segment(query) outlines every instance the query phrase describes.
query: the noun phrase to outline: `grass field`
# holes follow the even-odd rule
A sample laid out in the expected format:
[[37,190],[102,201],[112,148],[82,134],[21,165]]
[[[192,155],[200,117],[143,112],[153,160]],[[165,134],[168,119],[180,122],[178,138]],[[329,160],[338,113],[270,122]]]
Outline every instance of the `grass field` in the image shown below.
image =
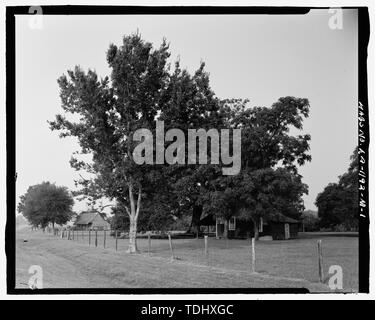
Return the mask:
[[[98,247],[96,247],[93,232],[90,247],[88,243],[88,233],[75,235],[75,240],[61,239],[50,234],[24,229],[17,232],[16,251],[16,288],[26,288],[29,276],[28,269],[30,265],[40,265],[43,269],[44,288],[200,288],[230,288],[252,287],[259,288],[290,287],[304,287],[314,292],[330,291],[326,285],[318,283],[317,253],[315,237],[284,241],[257,241],[256,246],[256,274],[251,274],[250,240],[219,240],[208,238],[209,258],[204,257],[204,239],[173,239],[173,245],[177,260],[171,261],[168,240],[160,240],[152,239],[150,256],[148,253],[148,239],[138,239],[139,256],[126,254],[128,239],[118,239],[118,252],[115,251],[115,240],[107,235],[106,240],[106,248],[103,247],[103,234],[98,232]],[[340,265],[343,269],[344,291],[353,292],[358,291],[358,237],[339,237],[319,235],[323,242],[324,271],[326,276],[330,265]]]

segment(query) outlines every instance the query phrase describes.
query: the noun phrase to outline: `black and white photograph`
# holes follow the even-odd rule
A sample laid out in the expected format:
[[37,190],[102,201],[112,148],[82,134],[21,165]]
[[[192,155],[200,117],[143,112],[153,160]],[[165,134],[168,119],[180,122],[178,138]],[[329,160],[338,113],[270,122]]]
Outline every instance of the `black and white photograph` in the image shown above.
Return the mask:
[[366,7],[154,7],[106,6],[7,6],[7,71],[7,227],[6,231],[7,289],[9,294],[68,293],[172,294],[177,293],[288,293],[355,294],[369,292],[369,237],[368,160],[369,130],[366,58],[369,33],[369,15]]

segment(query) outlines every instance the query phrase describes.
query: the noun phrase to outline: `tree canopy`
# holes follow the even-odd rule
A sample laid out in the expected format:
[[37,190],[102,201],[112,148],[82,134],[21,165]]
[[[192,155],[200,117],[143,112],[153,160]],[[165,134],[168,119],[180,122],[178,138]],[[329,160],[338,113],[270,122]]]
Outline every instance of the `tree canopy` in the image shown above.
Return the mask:
[[[298,167],[312,158],[308,155],[310,135],[292,136],[289,129],[301,130],[303,123],[309,112],[309,100],[289,96],[281,98],[270,107],[248,107],[248,100],[236,99],[218,99],[211,87],[203,61],[193,75],[181,68],[178,60],[171,69],[169,46],[165,40],[157,49],[137,33],[123,37],[122,46],[110,45],[107,54],[107,61],[111,71],[110,77],[99,78],[94,70],[83,71],[78,65],[58,79],[63,114],[58,114],[55,120],[49,122],[51,130],[60,131],[60,137],[72,136],[77,138],[81,149],[71,158],[71,165],[78,171],[84,171],[90,174],[76,181],[76,185],[81,187],[77,193],[93,201],[104,196],[117,202],[114,221],[124,226],[127,218],[129,223],[129,252],[136,252],[137,223],[151,227],[171,219],[193,213],[192,222],[196,223],[204,212],[216,209],[214,214],[228,216],[241,214],[257,224],[260,217],[280,210],[296,217],[303,209],[301,197],[307,190],[298,173]],[[148,129],[154,134],[157,120],[164,121],[165,129],[180,129],[186,136],[189,129],[241,129],[241,172],[234,176],[222,176],[223,161],[213,164],[208,158],[208,164],[136,164],[133,158],[133,151],[140,144],[133,140],[137,129]],[[231,149],[236,142],[231,135],[229,139]],[[166,147],[173,145],[174,141],[165,141]],[[84,157],[89,154],[93,157],[89,161]],[[211,146],[206,149],[209,156]],[[142,143],[146,138],[137,141]]]
[[[132,155],[137,143],[132,140],[136,129],[147,129],[153,132],[158,117],[165,122],[166,127],[193,126],[203,127],[204,121],[212,118],[213,113],[218,112],[217,101],[208,85],[208,75],[204,70],[204,62],[192,76],[176,62],[174,71],[170,72],[170,66],[167,61],[170,55],[168,43],[164,40],[159,48],[154,49],[151,43],[144,41],[138,33],[123,38],[122,46],[110,45],[107,55],[107,61],[112,71],[110,78],[99,79],[97,74],[91,70],[85,72],[78,66],[59,78],[60,96],[64,113],[57,115],[55,120],[50,122],[50,129],[60,131],[60,137],[72,136],[77,138],[82,150],[76,154],[92,154],[92,161],[83,160],[76,156],[72,157],[71,164],[76,170],[82,170],[92,174],[93,178],[84,177],[76,182],[77,186],[81,186],[80,194],[92,200],[105,196],[116,201],[127,214],[130,222],[130,235],[129,252],[136,252],[136,229],[142,201],[155,199],[154,193],[168,190],[170,185],[165,178],[165,165],[138,165],[133,160]],[[70,120],[66,114],[75,114],[75,120]]]
[[221,115],[224,120],[222,125],[231,128],[241,128],[241,172],[234,176],[223,176],[217,166],[201,166],[191,174],[184,177],[176,182],[180,203],[193,206],[193,222],[197,222],[202,214],[210,213],[228,219],[233,216],[239,216],[243,219],[253,221],[255,236],[257,237],[260,218],[269,218],[278,213],[282,213],[293,218],[298,218],[304,209],[302,195],[308,192],[307,185],[302,183],[302,178],[298,173],[299,166],[312,159],[308,153],[310,137],[308,134],[294,136],[290,134],[290,129],[301,130],[303,126],[303,120],[309,115],[309,103],[307,99],[291,97],[282,97],[270,107],[247,107],[249,100],[233,99],[221,101]]
[[320,220],[320,226],[324,228],[335,228],[340,227],[346,230],[357,229],[358,227],[358,146],[354,151],[350,158],[351,162],[347,171],[347,172],[340,176],[338,183],[331,183],[317,196],[316,203]]
[[29,187],[26,193],[20,197],[20,201],[18,205],[18,210],[28,221],[32,226],[45,228],[50,222],[53,226],[56,224],[62,225],[69,221],[74,215],[72,208],[74,203],[72,195],[66,187],[58,186],[49,182],[43,182],[43,183],[35,185]]

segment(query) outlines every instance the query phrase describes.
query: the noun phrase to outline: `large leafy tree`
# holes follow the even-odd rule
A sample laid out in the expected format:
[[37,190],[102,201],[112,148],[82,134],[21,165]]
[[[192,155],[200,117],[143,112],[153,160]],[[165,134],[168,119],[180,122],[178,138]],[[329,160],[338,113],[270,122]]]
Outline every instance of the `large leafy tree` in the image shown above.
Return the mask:
[[28,221],[32,226],[45,228],[49,224],[51,223],[54,229],[55,224],[64,224],[72,218],[74,214],[72,210],[72,207],[74,203],[72,195],[66,187],[58,186],[49,182],[45,182],[32,186],[30,186],[25,194],[20,197],[20,201],[18,205],[18,210]]
[[248,100],[234,99],[221,101],[221,114],[225,120],[223,125],[229,128],[238,128],[242,129],[241,142],[241,172],[235,176],[222,176],[219,166],[201,167],[192,174],[185,177],[177,182],[180,197],[180,201],[194,204],[192,221],[197,223],[202,215],[210,212],[222,217],[226,220],[235,215],[239,215],[243,218],[253,222],[255,236],[258,237],[258,228],[261,217],[266,217],[281,212],[292,217],[297,218],[303,210],[302,194],[307,193],[307,186],[301,182],[301,177],[298,173],[298,167],[311,160],[311,156],[308,154],[310,134],[293,136],[290,132],[292,128],[296,131],[303,129],[303,120],[309,115],[309,103],[307,99],[291,97],[282,97],[270,107],[248,107]]
[[304,209],[302,195],[307,192],[307,185],[303,184],[300,176],[290,172],[286,168],[268,169],[259,169],[244,175],[244,178],[239,190],[241,207],[240,213],[240,217],[252,221],[254,228],[254,235],[257,240],[259,234],[258,227],[260,222],[260,218],[272,218],[280,213],[293,218],[298,218]]
[[320,220],[320,226],[326,228],[332,228],[341,225],[346,229],[356,229],[358,226],[358,148],[356,148],[351,156],[351,162],[346,173],[339,177],[338,183],[331,183],[317,196],[316,203]]
[[[164,121],[166,129],[174,128],[178,128],[183,131],[187,138],[189,129],[201,129],[206,130],[215,129],[219,130],[226,127],[227,111],[210,86],[209,74],[204,69],[205,65],[203,61],[198,70],[192,75],[180,68],[179,60],[175,65],[175,70],[171,77],[171,81],[165,96],[168,103],[164,104],[159,119]],[[222,174],[219,164],[211,164],[211,150],[210,140],[207,138],[207,164],[188,164],[188,154],[186,151],[185,166],[175,165],[164,167],[164,175],[167,179],[166,183],[168,184],[170,201],[174,207],[173,211],[175,216],[181,217],[192,216],[190,230],[195,227],[202,213],[202,204],[201,197],[203,192],[201,186],[208,183],[208,181]],[[188,150],[188,141],[186,140],[185,150]],[[201,150],[198,150],[198,140],[197,143],[197,157]]]
[[309,103],[307,99],[287,96],[281,98],[270,107],[262,107],[246,108],[245,104],[237,101],[231,118],[231,126],[242,128],[242,170],[238,178],[241,182],[238,191],[241,196],[240,216],[253,222],[255,239],[258,239],[258,229],[261,217],[268,218],[281,212],[290,217],[296,218],[304,211],[302,195],[308,192],[307,186],[302,183],[302,178],[298,173],[298,167],[311,160],[311,156],[308,154],[309,148],[310,134],[292,135],[291,130],[297,131],[303,129],[303,122],[309,113]]
[[243,102],[236,102],[230,121],[231,125],[236,128],[242,128],[242,169],[249,170],[271,168],[280,165],[292,172],[297,173],[298,166],[303,165],[306,161],[310,161],[312,157],[308,154],[309,148],[309,142],[311,138],[309,134],[299,135],[294,136],[290,132],[291,129],[298,130],[303,130],[303,120],[309,116],[309,103],[307,99],[287,96],[281,98],[270,107],[261,107],[247,108]]
[[[76,170],[89,172],[91,177],[85,177],[75,182],[81,188],[79,193],[93,201],[104,196],[117,201],[116,213],[124,209],[129,219],[129,253],[137,252],[136,239],[137,225],[141,211],[141,204],[156,202],[152,207],[166,211],[159,195],[170,191],[172,183],[187,172],[178,165],[167,166],[163,165],[135,164],[133,157],[133,151],[137,144],[132,140],[136,129],[148,129],[154,133],[157,119],[165,121],[165,131],[172,127],[185,130],[189,127],[199,127],[216,112],[217,101],[208,85],[208,75],[204,70],[203,62],[193,77],[185,70],[181,70],[177,61],[173,72],[169,72],[168,59],[170,55],[168,45],[165,40],[157,50],[151,44],[143,40],[139,34],[124,37],[121,47],[111,45],[107,53],[107,61],[112,71],[110,78],[99,79],[97,74],[91,70],[84,72],[79,66],[59,78],[60,94],[64,114],[57,115],[55,120],[50,122],[51,129],[60,131],[60,137],[72,136],[77,138],[81,148],[78,156],[72,157],[71,164]],[[142,211],[142,215],[152,214],[148,208]],[[87,155],[91,155],[92,159],[87,161]]]
[[59,78],[60,94],[63,110],[67,113],[77,115],[78,121],[73,121],[62,115],[57,115],[56,120],[50,122],[51,129],[61,131],[60,137],[71,136],[77,137],[81,148],[80,154],[91,154],[92,161],[81,160],[76,157],[72,157],[71,164],[76,170],[83,170],[92,174],[93,178],[86,178],[78,180],[76,184],[82,187],[81,194],[96,199],[105,196],[122,204],[129,218],[130,227],[129,232],[129,253],[137,252],[136,239],[137,223],[140,212],[142,198],[151,190],[155,182],[153,172],[154,166],[138,165],[133,161],[132,153],[134,149],[133,135],[136,130],[142,128],[153,128],[156,116],[160,108],[162,93],[168,83],[167,59],[169,55],[167,42],[163,41],[159,49],[153,49],[151,43],[146,42],[137,34],[129,36],[124,36],[122,46],[111,45],[107,53],[107,61],[112,71],[110,80],[106,77],[100,80],[95,72],[91,70],[87,72],[76,66],[73,71],[68,71],[68,76],[64,75]]
[[[221,129],[224,125],[226,115],[219,100],[215,95],[210,86],[209,75],[204,69],[205,65],[203,61],[193,75],[186,70],[181,68],[178,60],[173,71],[170,76],[168,84],[161,100],[159,120],[164,122],[164,131],[179,128],[187,138],[189,129]],[[207,148],[208,164],[203,165],[197,164],[188,164],[188,139],[185,139],[185,164],[167,164],[161,167],[159,184],[154,193],[146,200],[148,205],[144,207],[144,218],[140,218],[141,229],[154,228],[158,230],[164,230],[171,221],[177,217],[184,219],[193,212],[201,210],[201,204],[192,199],[193,195],[191,191],[185,183],[191,184],[198,176],[202,176],[205,171],[210,170],[210,144],[208,140]],[[172,142],[165,141],[166,149]],[[200,150],[196,149],[197,156]],[[197,140],[197,149],[199,144]]]
[[[215,184],[211,191],[206,193],[207,201],[204,201],[204,206],[203,211],[213,213],[218,217],[224,218],[225,222],[231,217],[236,216],[246,221],[251,221],[254,229],[254,236],[257,240],[259,236],[259,224],[261,218],[271,218],[282,213],[289,217],[298,218],[304,208],[303,204],[302,195],[307,192],[307,185],[303,184],[300,176],[293,173],[284,168],[265,168],[267,169],[246,170],[235,176],[217,178],[213,183]],[[224,236],[227,234],[227,223],[225,223]]]

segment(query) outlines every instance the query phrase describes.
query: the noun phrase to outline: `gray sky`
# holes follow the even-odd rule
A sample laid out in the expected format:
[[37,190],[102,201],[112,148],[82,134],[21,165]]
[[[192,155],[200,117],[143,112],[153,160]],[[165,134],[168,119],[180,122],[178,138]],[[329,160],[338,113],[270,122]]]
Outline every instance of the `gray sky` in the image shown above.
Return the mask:
[[[51,120],[61,111],[57,78],[75,65],[96,70],[99,76],[111,75],[104,55],[110,43],[120,44],[124,35],[139,30],[143,38],[159,46],[164,36],[171,43],[170,48],[172,53],[171,62],[179,55],[182,66],[193,72],[197,69],[201,60],[206,61],[206,70],[210,72],[211,86],[219,98],[249,98],[251,106],[269,106],[280,97],[289,95],[309,99],[311,105],[310,118],[305,121],[304,132],[312,135],[311,148],[312,161],[299,169],[309,187],[309,195],[304,197],[306,209],[315,209],[314,202],[318,193],[330,182],[337,182],[337,176],[345,172],[350,162],[349,158],[357,143],[357,10],[344,10],[343,30],[331,30],[328,26],[329,14],[327,10],[315,10],[304,16],[243,15],[229,16],[150,16],[43,16],[43,29],[30,29],[28,16],[16,16],[16,142],[17,198],[26,191],[29,186],[44,181],[50,181],[74,189],[73,179],[79,175],[68,165],[72,152],[78,150],[78,145],[73,138],[59,139],[57,133],[49,130],[47,120]],[[85,204],[75,206],[76,210],[85,209]]]

